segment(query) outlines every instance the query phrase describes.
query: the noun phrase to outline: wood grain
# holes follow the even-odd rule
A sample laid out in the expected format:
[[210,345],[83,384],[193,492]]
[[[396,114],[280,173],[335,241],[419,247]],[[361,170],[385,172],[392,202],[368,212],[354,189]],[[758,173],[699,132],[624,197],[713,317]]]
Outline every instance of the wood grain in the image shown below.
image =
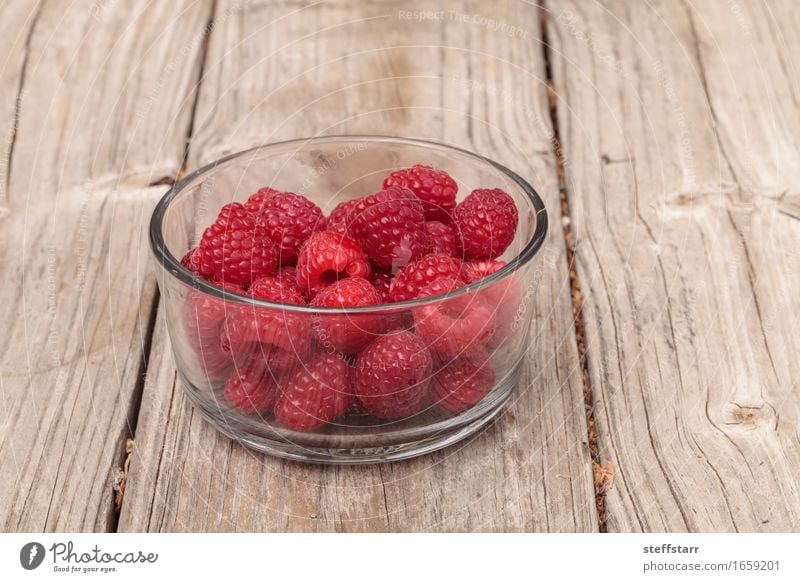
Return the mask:
[[0,130],[3,138],[0,144],[0,195],[0,218],[8,213],[8,195],[9,169],[17,133],[19,112],[24,94],[22,90],[22,81],[28,60],[30,37],[40,13],[39,7],[23,2],[16,2],[4,7],[3,17],[0,21],[0,54],[5,55],[5,60],[0,68],[0,86],[4,89],[0,94]]
[[552,61],[579,277],[582,282],[589,368],[601,453],[615,468],[614,482],[607,494],[607,524],[614,531],[797,531],[800,527],[800,376],[798,311],[800,306],[800,222],[790,212],[800,188],[798,180],[800,114],[796,63],[798,15],[791,2],[580,2],[548,1]]
[[[177,383],[162,320],[157,325],[119,531],[443,531],[596,531],[597,523],[583,407],[581,372],[578,364],[562,234],[554,228],[541,260],[542,280],[535,297],[535,336],[525,377],[509,412],[472,441],[419,459],[385,466],[323,467],[286,462],[255,454],[219,435],[188,406]],[[481,3],[447,3],[454,17],[415,19],[404,13],[429,7],[427,2],[329,2],[309,6],[288,2],[218,3],[211,35],[189,153],[191,168],[230,152],[279,139],[334,133],[379,133],[434,138],[472,149],[501,161],[529,178],[543,195],[556,223],[558,193],[546,97],[537,7],[519,2],[492,2],[491,17],[519,28],[516,37],[472,18],[489,10]]]
[[0,293],[0,464],[0,531],[102,530],[114,527],[111,482],[129,427],[129,413],[138,403],[139,376],[146,328],[154,302],[155,285],[146,268],[149,253],[144,232],[155,199],[164,189],[146,187],[154,179],[178,173],[183,157],[193,98],[192,70],[196,71],[208,6],[187,2],[163,3],[129,2],[124,11],[110,10],[102,3],[49,1],[34,5],[22,1],[3,6],[0,42],[8,59],[1,75],[0,120],[4,134],[3,184],[6,213],[0,232],[0,258],[6,279]]

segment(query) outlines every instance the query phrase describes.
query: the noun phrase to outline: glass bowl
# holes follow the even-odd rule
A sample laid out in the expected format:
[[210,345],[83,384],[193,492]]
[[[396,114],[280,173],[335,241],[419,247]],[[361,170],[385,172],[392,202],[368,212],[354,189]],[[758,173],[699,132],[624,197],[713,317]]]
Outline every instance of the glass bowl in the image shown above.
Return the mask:
[[[547,228],[546,209],[534,189],[514,172],[486,158],[464,150],[431,142],[383,136],[330,136],[277,143],[234,154],[195,171],[174,185],[155,208],[149,228],[165,316],[177,369],[189,400],[216,429],[247,446],[282,458],[325,463],[359,463],[391,461],[420,455],[450,445],[476,432],[496,416],[512,394],[530,346],[531,300],[535,295],[534,257],[543,243]],[[459,185],[458,201],[475,188],[502,188],[514,199],[520,216],[515,237],[500,259],[508,263],[489,276],[450,293],[396,303],[362,307],[337,308],[279,304],[226,290],[192,274],[179,261],[197,242],[224,204],[240,201],[265,186],[305,195],[328,214],[338,203],[378,191],[386,174],[419,162],[446,171]],[[300,430],[287,429],[273,413],[274,401],[289,378],[313,369],[324,375],[336,396],[328,404],[341,410],[336,420]],[[247,373],[251,358],[260,359],[264,385],[276,387],[271,397],[242,399],[226,389],[226,382]],[[236,318],[260,322],[264,327],[247,349],[234,350],[225,329]],[[386,408],[382,397],[403,405]],[[376,382],[384,392],[370,392]]]

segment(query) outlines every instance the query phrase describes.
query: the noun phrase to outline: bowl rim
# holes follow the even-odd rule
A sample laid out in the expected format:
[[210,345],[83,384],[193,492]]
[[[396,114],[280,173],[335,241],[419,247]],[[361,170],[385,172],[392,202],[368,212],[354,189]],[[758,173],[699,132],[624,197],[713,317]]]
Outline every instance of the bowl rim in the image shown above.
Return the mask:
[[[253,307],[274,308],[301,313],[358,314],[381,312],[389,313],[432,304],[491,286],[514,273],[530,261],[544,244],[548,228],[548,217],[544,203],[534,188],[525,180],[507,167],[484,156],[456,146],[435,141],[384,135],[358,134],[341,134],[292,139],[265,144],[230,154],[207,164],[188,174],[173,185],[157,203],[152,213],[149,225],[149,239],[155,262],[188,287],[225,301]],[[454,151],[490,165],[508,176],[524,192],[533,208],[536,222],[532,236],[523,249],[504,266],[485,278],[447,293],[393,303],[362,306],[340,307],[287,304],[270,301],[226,290],[190,272],[167,248],[162,233],[163,220],[171,203],[181,192],[198,178],[225,163],[252,153],[292,145],[304,146],[313,143],[334,142],[340,141],[368,141],[376,143],[390,142],[420,147]]]

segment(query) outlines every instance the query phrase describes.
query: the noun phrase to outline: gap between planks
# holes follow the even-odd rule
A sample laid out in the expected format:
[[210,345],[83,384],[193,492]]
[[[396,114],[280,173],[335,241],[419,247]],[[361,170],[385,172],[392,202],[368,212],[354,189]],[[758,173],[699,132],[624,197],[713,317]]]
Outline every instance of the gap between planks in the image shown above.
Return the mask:
[[[149,311],[146,331],[143,340],[142,358],[136,383],[131,397],[128,414],[128,432],[120,441],[121,449],[115,469],[117,477],[114,481],[111,493],[112,497],[107,529],[108,533],[118,533],[119,519],[124,502],[129,463],[135,447],[136,430],[142,402],[145,383],[160,302],[160,291],[157,287]],[[212,0],[209,17],[202,31],[203,37],[197,76],[194,88],[194,97],[191,107],[191,112],[187,129],[181,167],[176,177],[164,176],[153,181],[148,185],[153,186],[165,185],[173,186],[187,175],[189,150],[194,131],[201,84],[204,76],[210,37],[213,32],[218,0]]]
[[575,243],[571,225],[571,210],[565,172],[565,166],[559,130],[557,110],[557,99],[552,71],[551,54],[548,33],[548,23],[549,13],[545,0],[539,4],[539,24],[545,73],[548,106],[553,134],[551,142],[556,163],[560,204],[559,213],[564,239],[572,302],[573,320],[575,328],[575,335],[583,385],[584,402],[589,450],[592,462],[592,468],[599,532],[607,533],[605,501],[606,492],[613,477],[613,468],[608,462],[604,464],[600,457],[594,414],[594,402],[589,372],[582,304],[583,298],[575,261]]
[[146,377],[157,317],[157,309],[159,304],[160,292],[156,286],[147,314],[147,320],[142,342],[141,358],[135,384],[128,404],[127,425],[128,431],[118,440],[122,447],[118,458],[112,488],[111,508],[107,520],[107,531],[114,533],[118,532],[119,517],[123,503],[128,471],[141,407]]

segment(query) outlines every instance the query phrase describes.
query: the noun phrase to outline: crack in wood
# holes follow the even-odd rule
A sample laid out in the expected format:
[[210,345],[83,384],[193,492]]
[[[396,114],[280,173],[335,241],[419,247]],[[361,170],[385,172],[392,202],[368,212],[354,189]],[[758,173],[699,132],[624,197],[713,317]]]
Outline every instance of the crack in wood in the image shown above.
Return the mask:
[[215,17],[217,10],[218,0],[212,0],[208,21],[203,29],[203,37],[202,46],[200,50],[200,60],[198,70],[197,80],[195,84],[195,93],[191,111],[185,144],[182,163],[179,173],[175,182],[183,178],[188,172],[188,163],[190,147],[195,130],[196,122],[196,118],[200,93],[200,88],[205,74],[206,62],[211,36],[215,28]]
[[33,34],[39,19],[42,13],[45,2],[43,0],[37,7],[32,19],[25,41],[24,55],[20,72],[20,78],[14,108],[14,114],[10,136],[8,153],[6,162],[7,166],[5,178],[5,189],[0,198],[0,217],[7,215],[10,211],[10,203],[9,196],[11,180],[11,171],[21,115],[22,103],[24,99],[25,91],[24,87],[27,69],[30,53],[30,48]]
[[124,499],[125,486],[127,481],[128,469],[133,451],[133,447],[143,395],[146,378],[160,299],[159,292],[157,288],[147,311],[148,316],[142,339],[142,345],[141,358],[135,384],[128,404],[127,431],[118,441],[125,445],[117,459],[117,466],[112,475],[111,492],[112,498],[111,507],[107,520],[107,532],[118,532],[119,517]]
[[114,508],[117,515],[121,510],[131,461],[135,443],[131,437],[126,440],[125,453],[125,459],[122,468],[117,470],[112,483],[112,488],[115,493],[114,504]]
[[[119,483],[115,477],[112,485],[113,505],[108,531],[117,533],[124,500],[125,486],[136,434],[136,430],[141,409],[145,383],[160,302],[160,292],[156,290],[149,313],[146,331],[143,342],[142,361],[136,386],[134,388],[129,407],[128,420],[129,431],[125,439],[125,450],[118,462],[123,468],[117,468],[115,475],[123,474]],[[213,0],[206,23],[202,30],[203,39],[199,57],[198,73],[195,85],[195,92],[187,130],[181,168],[176,178],[164,176],[151,183],[150,186],[168,185],[172,186],[187,174],[187,169],[190,143],[194,134],[196,116],[200,90],[204,75],[210,37],[214,29],[214,22],[217,6],[217,0]]]
[[588,446],[592,462],[593,476],[599,531],[603,533],[607,532],[605,501],[606,493],[613,484],[614,467],[611,461],[602,462],[599,451],[599,447],[594,415],[594,402],[588,365],[585,329],[582,308],[583,298],[576,266],[575,243],[571,225],[571,211],[565,176],[566,166],[562,148],[558,122],[557,105],[547,24],[548,15],[547,4],[543,1],[539,7],[539,22],[546,78],[548,104],[553,134],[552,145],[556,162],[560,201],[560,213],[565,246],[573,309],[573,317],[578,354],[584,391],[584,405],[587,428]]
[[169,176],[164,176],[160,178],[150,182],[147,187],[166,186],[173,186],[177,182],[176,178]]

